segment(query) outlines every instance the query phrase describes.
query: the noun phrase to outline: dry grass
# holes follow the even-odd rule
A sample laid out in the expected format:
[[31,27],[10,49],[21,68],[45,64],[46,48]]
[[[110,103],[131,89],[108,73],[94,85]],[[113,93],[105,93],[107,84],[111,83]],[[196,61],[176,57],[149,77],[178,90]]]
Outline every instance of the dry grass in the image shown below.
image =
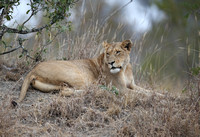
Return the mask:
[[[30,88],[26,98],[17,108],[12,108],[10,105],[12,99],[17,98],[20,91],[20,87],[22,84],[22,79],[28,70],[30,70],[32,67],[27,68],[26,65],[17,65],[16,70],[9,70],[4,68],[5,63],[1,63],[0,90],[0,136],[6,137],[9,136],[84,136],[164,136],[168,137],[171,136],[192,137],[200,135],[200,114],[199,97],[194,87],[190,93],[189,91],[179,96],[178,96],[173,93],[164,93],[166,97],[159,97],[154,94],[148,97],[139,94],[131,93],[116,95],[106,90],[100,89],[96,84],[89,87],[82,93],[68,97],[60,97],[59,94],[46,94],[38,92],[35,90]],[[93,56],[98,52],[96,51],[91,54],[88,54],[89,50],[84,50],[83,45],[78,49],[79,44],[74,44],[75,53],[81,56],[75,56],[74,52],[70,52],[70,45],[68,45],[68,50],[67,59],[85,58],[88,56]],[[92,41],[87,44],[88,48],[85,49],[92,48]],[[98,49],[98,44],[94,46],[94,50]],[[16,74],[20,74],[19,78],[15,79]],[[58,50],[64,52],[66,50]]]
[[[13,98],[18,97],[21,81],[17,86],[15,82],[1,80],[0,94],[1,99],[0,104],[0,136],[182,136],[192,137],[200,135],[200,114],[199,97],[195,94],[188,92],[181,96],[177,96],[172,94],[165,94],[165,97],[159,97],[153,94],[149,97],[138,94],[130,93],[120,95],[116,95],[106,90],[100,89],[97,86],[93,85],[81,93],[70,97],[62,97],[57,94],[46,94],[38,92],[35,92],[37,90],[29,89],[29,91],[35,91],[33,92],[29,92],[25,100],[16,108],[11,108],[10,103]],[[13,91],[13,85],[17,88]]]

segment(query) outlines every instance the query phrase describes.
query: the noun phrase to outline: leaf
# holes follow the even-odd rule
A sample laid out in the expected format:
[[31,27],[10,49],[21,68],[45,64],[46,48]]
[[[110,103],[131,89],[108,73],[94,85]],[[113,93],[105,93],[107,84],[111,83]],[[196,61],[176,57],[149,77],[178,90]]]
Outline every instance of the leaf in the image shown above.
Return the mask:
[[117,95],[119,94],[119,90],[114,86],[113,85],[111,89],[110,89],[104,85],[101,85],[98,87],[104,90],[106,90],[113,93]]
[[47,48],[44,48],[43,51],[45,53],[47,53]]
[[19,55],[19,59],[20,58],[24,55],[20,54],[22,55]]
[[119,90],[114,86],[113,85],[111,91],[117,95],[119,94]]
[[9,15],[7,15],[6,18],[9,22],[11,19]]
[[31,11],[29,10],[25,13],[27,14]]

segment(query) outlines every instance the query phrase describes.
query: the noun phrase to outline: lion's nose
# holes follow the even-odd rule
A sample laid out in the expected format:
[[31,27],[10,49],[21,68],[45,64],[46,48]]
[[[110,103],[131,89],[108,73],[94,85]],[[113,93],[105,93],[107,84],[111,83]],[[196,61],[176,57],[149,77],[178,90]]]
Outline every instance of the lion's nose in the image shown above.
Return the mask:
[[108,63],[108,64],[112,65],[116,62],[115,61]]

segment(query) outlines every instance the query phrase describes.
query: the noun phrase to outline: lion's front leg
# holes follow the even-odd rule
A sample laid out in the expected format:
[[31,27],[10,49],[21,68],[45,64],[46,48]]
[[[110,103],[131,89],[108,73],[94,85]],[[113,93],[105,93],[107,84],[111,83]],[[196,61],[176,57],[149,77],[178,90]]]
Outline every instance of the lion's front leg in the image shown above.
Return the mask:
[[134,81],[132,81],[130,85],[130,87],[129,91],[130,89],[135,92],[144,94],[145,95],[150,96],[154,93],[156,94],[154,95],[162,96],[163,98],[164,95],[160,93],[154,92],[152,92],[152,91],[141,87],[136,85]]
[[63,87],[60,91],[59,95],[60,94],[62,96],[71,96],[78,93],[85,91],[83,90],[76,90],[72,88],[67,87]]
[[70,96],[74,94],[74,89],[66,87],[62,88],[59,94],[62,96]]
[[150,91],[151,90],[148,90],[136,85],[134,81],[135,80],[131,80],[131,82],[128,88],[134,91],[134,92],[141,93],[147,95],[149,95]]

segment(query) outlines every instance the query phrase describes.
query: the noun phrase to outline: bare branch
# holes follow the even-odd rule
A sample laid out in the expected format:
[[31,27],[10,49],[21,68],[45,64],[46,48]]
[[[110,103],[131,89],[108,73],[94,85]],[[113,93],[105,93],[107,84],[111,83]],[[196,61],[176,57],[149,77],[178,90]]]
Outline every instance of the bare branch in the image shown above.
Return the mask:
[[34,58],[29,55],[28,50],[24,48],[23,43],[24,40],[20,38],[18,40],[19,46],[15,48],[5,52],[1,53],[0,54],[0,55],[4,55],[15,51],[21,48],[22,50],[22,54],[24,55],[25,53],[25,56],[34,60],[36,60]]
[[26,34],[30,33],[39,32],[43,30],[45,28],[49,27],[55,23],[57,21],[54,21],[50,22],[50,23],[43,26],[39,28],[34,28],[30,29],[22,30],[17,29],[8,27],[5,25],[2,26],[2,29],[5,29],[6,32],[11,33]]
[[[37,13],[37,11],[36,11],[31,7],[32,12],[28,19],[26,21],[25,20],[21,26],[22,30],[24,26],[31,18],[32,18],[35,13]],[[32,5],[32,1],[30,0],[31,5]]]
[[1,53],[0,54],[0,55],[4,55],[15,51],[20,48],[22,47],[20,46],[19,46],[15,48],[5,52]]
[[29,54],[28,50],[24,48],[25,47],[21,45],[22,50],[22,54],[26,54],[26,57],[31,58],[29,59],[35,60],[35,58],[31,57]]
[[34,14],[34,13],[33,11],[31,15],[22,25],[22,29],[11,28],[6,26],[7,25],[2,25],[2,27],[0,23],[0,40],[1,40],[3,36],[6,32],[8,33],[12,33],[25,34],[37,32],[43,31],[42,30],[51,26],[55,23],[56,23],[57,20],[54,20],[50,22],[50,23],[38,28],[27,29],[23,30],[23,27],[25,23],[29,21]]
[[21,26],[22,30],[24,26],[33,16],[34,14],[34,11],[32,11],[32,12],[28,19],[26,21],[25,20]]
[[[1,53],[0,52],[0,56],[3,55],[13,52],[21,48],[22,50],[22,54],[25,54],[25,56],[31,59],[36,60],[36,59],[30,56],[28,50],[24,48],[23,44],[23,40],[20,38],[18,39],[19,43],[20,46],[17,47],[8,51]],[[47,45],[51,44],[60,33],[60,31],[58,32],[54,35],[53,39],[44,45],[43,46],[39,53],[40,56],[42,54],[42,52]]]

